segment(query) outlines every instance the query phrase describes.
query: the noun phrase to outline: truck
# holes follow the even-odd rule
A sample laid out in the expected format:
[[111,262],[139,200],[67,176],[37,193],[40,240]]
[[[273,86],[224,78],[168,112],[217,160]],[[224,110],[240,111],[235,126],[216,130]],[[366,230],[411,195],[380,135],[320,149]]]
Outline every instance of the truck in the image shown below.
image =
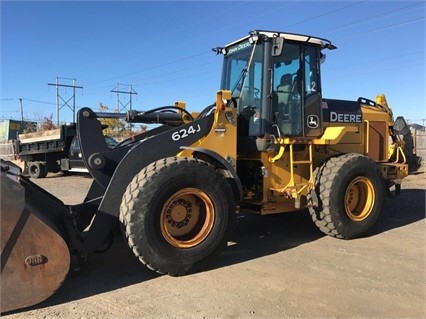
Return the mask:
[[[136,258],[154,272],[176,276],[190,274],[201,269],[226,248],[238,211],[248,211],[262,215],[308,210],[313,222],[323,233],[336,238],[349,240],[364,236],[379,221],[385,197],[400,194],[402,180],[409,174],[404,142],[399,138],[407,128],[403,117],[394,118],[384,94],[378,94],[374,100],[362,97],[354,101],[323,98],[321,86],[321,65],[325,60],[325,51],[337,49],[329,40],[313,36],[275,31],[255,30],[228,45],[214,48],[214,52],[223,57],[222,77],[214,102],[198,112],[189,112],[183,101],[142,111],[133,110],[125,113],[97,113],[89,108],[82,108],[77,115],[77,127],[83,161],[94,179],[84,201],[77,205],[67,205],[23,176],[11,163],[2,163],[1,208],[2,269],[1,276],[1,311],[5,312],[39,303],[54,293],[72,270],[77,269],[92,252],[106,250],[113,237],[112,232],[119,229]],[[158,123],[156,127],[131,139],[124,140],[111,150],[106,144],[100,121],[101,117],[120,117],[131,123]]]
[[[25,170],[31,178],[43,178],[47,176],[48,172],[56,173],[61,171],[65,173],[70,172],[88,172],[81,155],[79,140],[76,133],[76,123],[61,125],[59,128],[23,134],[19,134],[15,144],[15,149],[16,157],[24,162]],[[114,147],[117,143],[111,136],[104,136],[109,147]]]

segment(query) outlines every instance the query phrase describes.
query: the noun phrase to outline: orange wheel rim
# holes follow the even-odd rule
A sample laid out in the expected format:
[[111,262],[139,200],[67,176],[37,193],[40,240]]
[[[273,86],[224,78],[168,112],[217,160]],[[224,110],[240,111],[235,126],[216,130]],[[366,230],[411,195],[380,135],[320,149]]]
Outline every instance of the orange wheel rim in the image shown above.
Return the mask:
[[172,195],[168,201],[164,205],[161,212],[160,221],[160,228],[164,239],[170,244],[175,247],[182,248],[191,248],[201,243],[207,238],[211,231],[215,218],[215,211],[214,206],[209,196],[204,192],[195,188],[185,188]]
[[345,210],[350,219],[354,221],[362,221],[366,219],[371,213],[373,209],[375,200],[375,193],[373,185],[369,179],[361,176],[353,180],[349,185],[346,190],[344,200]]

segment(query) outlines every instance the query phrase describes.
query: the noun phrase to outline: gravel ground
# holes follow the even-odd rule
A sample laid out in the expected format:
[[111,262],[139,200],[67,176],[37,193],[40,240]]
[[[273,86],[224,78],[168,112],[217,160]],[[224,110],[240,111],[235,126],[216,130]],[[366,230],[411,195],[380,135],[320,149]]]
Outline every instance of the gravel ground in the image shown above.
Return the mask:
[[[272,216],[260,216],[241,213],[238,217],[232,243],[205,271],[182,277],[160,276],[146,268],[134,257],[120,236],[106,253],[90,255],[87,263],[78,273],[71,275],[51,298],[36,306],[5,315],[7,319],[30,318],[378,318],[426,318],[426,298],[425,175],[423,171],[405,178],[400,197],[386,200],[382,217],[372,233],[365,237],[348,241],[327,237],[317,230],[306,211],[302,212]],[[34,181],[68,204],[81,203],[92,179],[86,175],[63,176],[59,174],[50,174],[47,178]]]

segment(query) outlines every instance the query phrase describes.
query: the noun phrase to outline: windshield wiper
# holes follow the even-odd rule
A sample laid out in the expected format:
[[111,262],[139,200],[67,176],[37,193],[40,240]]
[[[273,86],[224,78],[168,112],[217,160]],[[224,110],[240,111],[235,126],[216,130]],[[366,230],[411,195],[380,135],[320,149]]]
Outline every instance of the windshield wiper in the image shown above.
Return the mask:
[[[239,76],[233,89],[231,91],[233,95],[234,92],[237,88],[239,84],[244,77],[244,80],[248,72],[248,69],[246,68],[244,68],[241,72]],[[241,90],[239,91],[242,91],[243,87],[241,85]]]
[[254,43],[253,48],[246,66],[242,71],[236,84],[232,92],[232,94],[237,87],[241,80],[241,89],[238,98],[241,99],[242,93],[244,89],[244,86],[247,75],[251,65],[256,47],[256,43]]

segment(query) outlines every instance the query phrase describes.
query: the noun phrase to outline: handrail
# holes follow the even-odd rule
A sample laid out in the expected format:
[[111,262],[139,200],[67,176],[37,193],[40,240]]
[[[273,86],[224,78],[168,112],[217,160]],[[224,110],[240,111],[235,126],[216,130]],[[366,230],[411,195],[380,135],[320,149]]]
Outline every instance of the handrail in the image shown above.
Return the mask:
[[[309,160],[294,160],[293,144],[289,144],[289,156],[290,164],[289,162],[290,174],[290,179],[288,183],[284,187],[276,189],[277,188],[270,188],[273,190],[282,193],[289,191],[288,195],[290,195],[297,200],[304,189],[308,187],[312,187],[313,183],[313,146],[310,142],[309,147]],[[310,176],[308,182],[304,183],[296,184],[294,177],[294,164],[309,164],[309,168]],[[283,155],[280,152],[285,150],[285,144],[280,150],[279,154],[274,157],[269,159],[271,163]]]
[[399,163],[399,156],[400,152],[402,154],[403,162],[404,163],[406,163],[407,162],[405,154],[401,146],[398,146],[396,150],[396,158],[395,163]]
[[370,134],[369,129],[369,122],[368,120],[364,120],[364,123],[366,123],[366,127],[365,142],[365,153],[366,151],[365,155],[368,155],[369,153],[369,132]]

